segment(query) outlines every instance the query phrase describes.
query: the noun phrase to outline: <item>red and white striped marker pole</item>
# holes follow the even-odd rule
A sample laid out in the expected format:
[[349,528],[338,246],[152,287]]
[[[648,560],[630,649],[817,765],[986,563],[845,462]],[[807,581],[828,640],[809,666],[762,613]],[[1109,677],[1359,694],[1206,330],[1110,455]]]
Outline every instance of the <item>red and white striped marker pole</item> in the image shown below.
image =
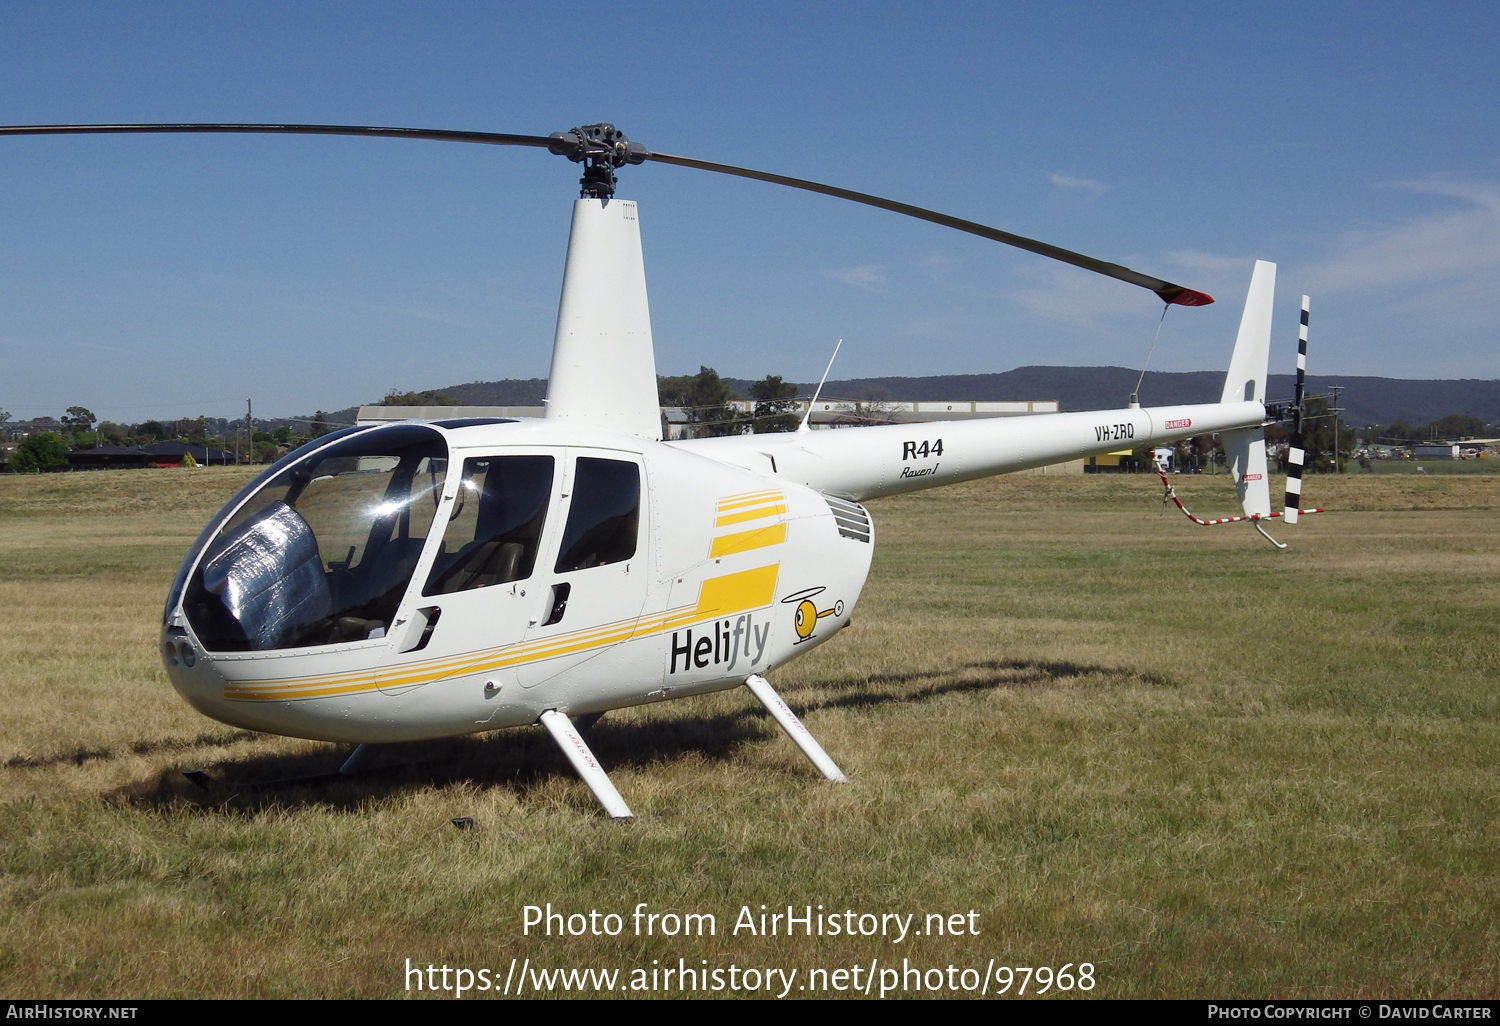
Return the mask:
[[[1262,521],[1283,517],[1283,513],[1274,512],[1265,516],[1255,515],[1243,515],[1209,519],[1201,518],[1190,512],[1176,494],[1164,471],[1158,467],[1158,474],[1166,490],[1166,498],[1170,498],[1177,507],[1193,522],[1202,526],[1214,526],[1233,523]],[[1305,514],[1320,513],[1326,511],[1321,508],[1300,510]]]

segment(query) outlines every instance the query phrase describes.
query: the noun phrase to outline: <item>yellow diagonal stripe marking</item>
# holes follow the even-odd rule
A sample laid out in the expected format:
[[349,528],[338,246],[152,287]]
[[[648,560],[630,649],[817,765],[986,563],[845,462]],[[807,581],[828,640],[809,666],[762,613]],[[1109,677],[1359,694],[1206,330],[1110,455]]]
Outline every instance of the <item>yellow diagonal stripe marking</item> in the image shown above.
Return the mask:
[[696,612],[698,618],[721,617],[771,604],[780,564],[768,566],[707,580],[701,586]]
[[710,558],[714,558],[739,553],[783,543],[786,538],[786,524],[778,524],[773,526],[725,535],[714,539],[711,546]]
[[776,505],[764,506],[733,513],[727,513],[718,517],[715,523],[715,528],[769,517],[785,513],[786,505],[777,503]]
[[749,493],[727,497],[720,500],[717,505],[718,512],[722,512],[753,505],[761,504],[773,501],[780,501],[784,499],[784,493],[779,490],[771,490],[763,492]]

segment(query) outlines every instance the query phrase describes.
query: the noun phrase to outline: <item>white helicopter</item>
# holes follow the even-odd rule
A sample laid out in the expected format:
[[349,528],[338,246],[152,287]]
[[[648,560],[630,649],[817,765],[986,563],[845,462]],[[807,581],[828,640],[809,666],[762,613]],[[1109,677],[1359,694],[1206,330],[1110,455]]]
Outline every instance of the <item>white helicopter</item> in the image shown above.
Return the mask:
[[[796,432],[663,441],[636,203],[614,198],[617,168],[652,161],[741,176],[839,197],[942,224],[1146,287],[1170,304],[1204,306],[1213,298],[1148,275],[933,211],[812,182],[648,151],[609,125],[592,125],[548,137],[355,126],[215,125],[3,126],[0,135],[229,132],[381,136],[544,148],[586,166],[573,212],[544,419],[444,420],[351,428],[320,437],[284,457],[236,494],[206,526],[183,560],[166,603],[160,648],[170,680],[186,701],[211,718],[242,728],[358,746],[340,772],[357,772],[375,744],[436,738],[542,723],[612,818],[632,815],[574,724],[616,709],[747,686],[827,779],[846,778],[767,682],[765,674],[827,641],[848,624],[865,583],[875,536],[864,500],[1209,433],[1222,437],[1245,516],[1259,528],[1270,512],[1263,423],[1275,265],[1257,261],[1220,403],[1107,411],[929,424]],[[1289,491],[1285,516],[1294,522],[1298,502]]]

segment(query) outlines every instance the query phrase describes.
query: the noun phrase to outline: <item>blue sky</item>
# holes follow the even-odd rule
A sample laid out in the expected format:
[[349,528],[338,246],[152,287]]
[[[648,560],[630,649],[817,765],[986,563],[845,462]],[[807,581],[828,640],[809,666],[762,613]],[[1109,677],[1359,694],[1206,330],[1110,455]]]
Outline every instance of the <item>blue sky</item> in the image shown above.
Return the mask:
[[[826,181],[943,210],[1130,266],[1215,294],[1215,307],[1170,311],[1151,366],[1168,371],[1224,367],[1255,257],[1280,264],[1274,370],[1291,370],[1298,297],[1313,295],[1312,371],[1414,377],[1500,378],[1500,9],[1492,4],[432,4],[7,4],[0,5],[0,122],[275,121],[421,126],[539,134],[609,120],[652,148]],[[247,394],[266,416],[373,401],[389,389],[546,374],[576,167],[541,152],[372,139],[158,136],[0,139],[0,408],[24,418],[82,404],[113,420],[242,412]],[[834,376],[993,372],[1029,364],[1140,366],[1160,307],[1145,291],[922,223],[820,197],[661,165],[624,169],[620,196],[639,200],[659,370],[816,379],[836,338],[847,339]]]

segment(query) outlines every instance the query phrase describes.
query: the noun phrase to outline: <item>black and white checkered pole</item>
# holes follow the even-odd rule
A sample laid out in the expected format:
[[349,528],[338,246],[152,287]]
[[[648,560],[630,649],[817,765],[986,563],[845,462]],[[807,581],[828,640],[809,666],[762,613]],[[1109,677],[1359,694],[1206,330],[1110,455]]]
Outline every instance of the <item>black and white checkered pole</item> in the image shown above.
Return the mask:
[[1301,504],[1302,475],[1305,458],[1303,444],[1303,409],[1310,302],[1309,297],[1304,295],[1302,300],[1293,412],[1293,425],[1288,444],[1287,481],[1284,509],[1284,519],[1289,524],[1297,522]]

